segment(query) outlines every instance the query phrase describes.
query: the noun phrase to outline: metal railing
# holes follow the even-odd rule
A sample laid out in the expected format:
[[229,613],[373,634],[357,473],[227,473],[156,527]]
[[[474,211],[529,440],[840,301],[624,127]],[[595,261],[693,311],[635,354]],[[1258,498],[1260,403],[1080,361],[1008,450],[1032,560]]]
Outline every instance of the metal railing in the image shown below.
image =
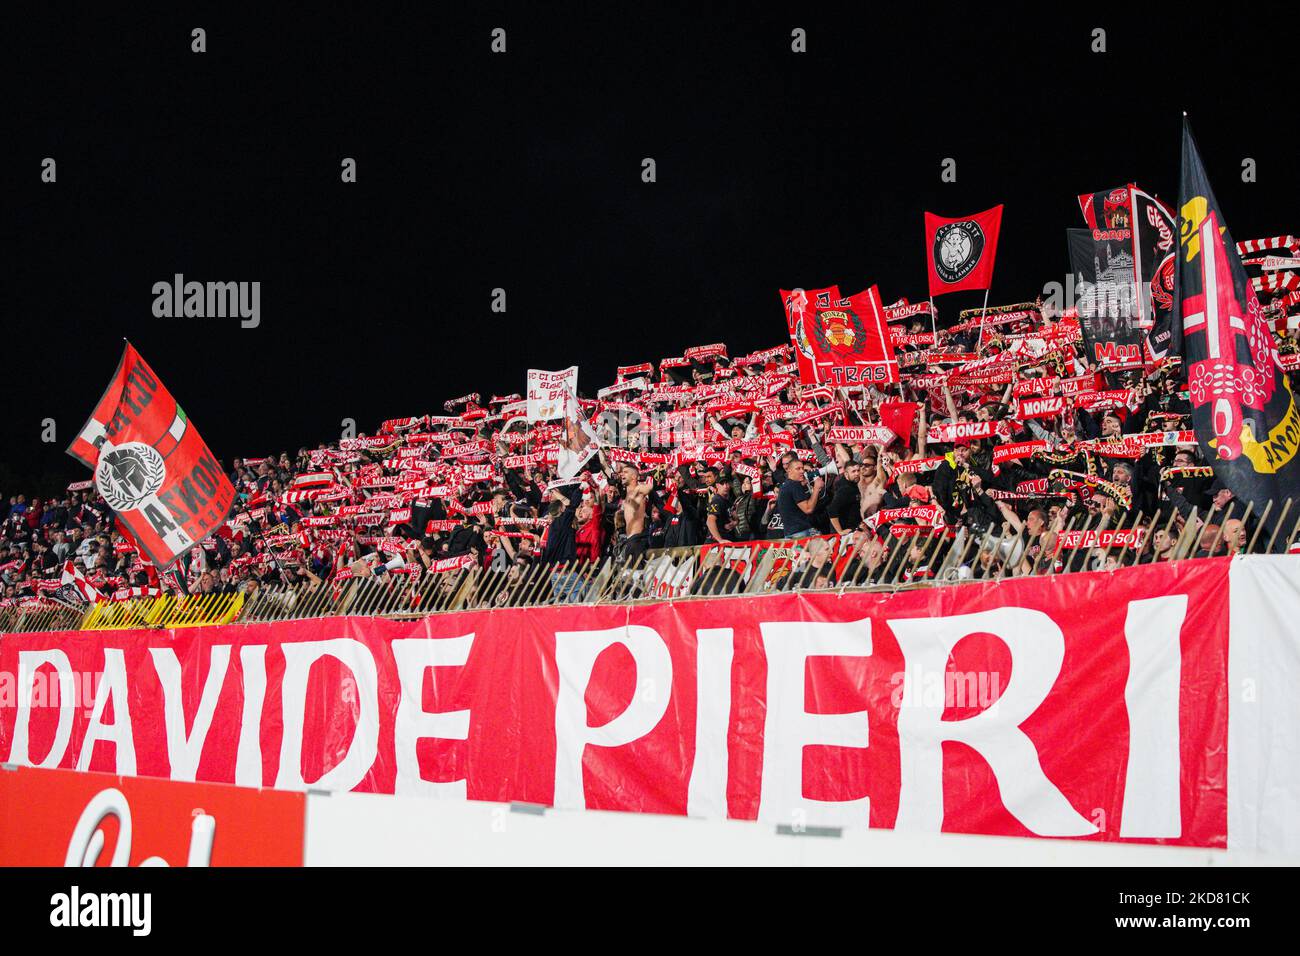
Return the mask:
[[1226,508],[1182,516],[1171,510],[1149,519],[1140,512],[1112,521],[1101,515],[1074,515],[1058,533],[1057,542],[1077,532],[1083,547],[1032,550],[1028,536],[1005,525],[996,532],[973,533],[968,529],[920,528],[881,551],[866,533],[651,550],[635,557],[520,565],[496,571],[477,567],[419,575],[368,576],[297,586],[261,586],[242,594],[175,596],[98,604],[83,612],[62,607],[0,610],[0,633],[145,627],[168,628],[232,622],[262,622],[350,615],[413,618],[454,611],[578,604],[617,604],[796,591],[887,591],[1128,566],[1139,561],[1176,562],[1199,556],[1286,552],[1300,547],[1300,509],[1288,498],[1275,509],[1272,501],[1256,516],[1252,506],[1231,501]]
[[225,594],[167,595],[123,601],[107,601],[96,603],[82,610],[46,603],[27,608],[0,608],[0,633],[21,633],[66,630],[114,630],[138,628],[178,628],[230,623],[238,618],[245,602],[246,595],[242,593]]
[[78,630],[87,612],[65,607],[53,607],[46,605],[30,609],[18,608],[0,608],[0,634],[11,633],[26,633],[71,630]]
[[143,627],[176,628],[231,623],[239,616],[245,602],[245,593],[227,594],[203,594],[184,596],[169,595],[121,602],[107,602],[94,605],[87,613],[81,625],[83,630],[125,629]]

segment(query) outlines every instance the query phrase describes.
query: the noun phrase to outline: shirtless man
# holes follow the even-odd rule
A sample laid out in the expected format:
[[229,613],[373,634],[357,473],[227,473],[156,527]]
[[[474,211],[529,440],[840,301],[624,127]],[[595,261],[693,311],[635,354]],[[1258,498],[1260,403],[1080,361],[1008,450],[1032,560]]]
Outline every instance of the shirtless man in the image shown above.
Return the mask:
[[645,531],[645,519],[648,497],[653,488],[653,482],[649,480],[642,482],[639,470],[632,463],[624,463],[620,471],[620,477],[624,486],[625,496],[622,506],[625,526],[627,536],[624,553],[624,558],[635,558],[645,553],[648,548],[649,537]]

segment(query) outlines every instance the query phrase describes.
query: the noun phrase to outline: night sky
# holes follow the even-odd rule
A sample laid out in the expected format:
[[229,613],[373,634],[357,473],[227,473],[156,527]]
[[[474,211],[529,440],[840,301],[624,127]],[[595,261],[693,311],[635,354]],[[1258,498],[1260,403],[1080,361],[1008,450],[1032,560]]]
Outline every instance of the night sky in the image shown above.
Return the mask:
[[[580,365],[579,389],[589,395],[613,381],[616,365],[652,361],[721,340],[737,354],[786,339],[778,288],[838,283],[847,294],[876,282],[885,301],[926,295],[922,210],[955,216],[1006,204],[991,305],[1031,299],[1068,270],[1064,229],[1083,225],[1074,195],[1135,181],[1171,201],[1176,197],[1181,110],[1188,111],[1220,203],[1236,239],[1300,231],[1294,70],[1298,18],[1256,9],[1236,22],[1187,13],[1186,22],[1082,13],[949,14],[916,4],[924,18],[908,25],[879,5],[861,5],[854,17],[764,6],[706,15],[688,5],[585,15],[480,4],[458,13],[435,4],[429,23],[331,5],[282,23],[212,12],[159,15],[125,10],[62,22],[8,24],[11,120],[4,148],[7,232],[15,249],[3,288],[5,413],[0,416],[0,493],[48,494],[90,474],[63,451],[98,399],[128,337],[171,390],[218,457],[258,456],[338,439],[344,417],[371,432],[382,419],[438,411],[450,396],[523,391],[526,368]],[[154,318],[152,285],[179,272],[196,281],[261,281],[261,327],[243,330],[237,319]],[[981,298],[958,294],[940,302],[941,323]],[[490,31],[506,28],[508,53],[490,53]],[[1092,28],[1106,28],[1108,53],[1090,53]],[[342,158],[357,159],[358,183],[340,182]],[[790,52],[792,28],[808,31],[808,53]],[[207,29],[207,53],[190,52],[193,27]],[[57,160],[57,184],[39,181],[45,156]],[[1241,183],[1242,158],[1257,160],[1258,182]],[[939,181],[944,157],[957,159],[957,182]],[[641,182],[642,158],[655,158],[658,182]],[[41,443],[44,418],[57,421],[58,443]],[[489,309],[496,287],[507,292],[506,314]]]

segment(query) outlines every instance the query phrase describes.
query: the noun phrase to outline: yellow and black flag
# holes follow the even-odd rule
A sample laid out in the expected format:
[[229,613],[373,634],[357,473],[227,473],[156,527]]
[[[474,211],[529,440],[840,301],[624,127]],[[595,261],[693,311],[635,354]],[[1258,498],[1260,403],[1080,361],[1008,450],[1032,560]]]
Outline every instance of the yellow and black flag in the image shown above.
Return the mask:
[[1270,521],[1280,513],[1283,499],[1300,493],[1300,417],[1286,373],[1280,366],[1270,323],[1266,321],[1216,200],[1189,127],[1184,118],[1178,224],[1179,244],[1176,260],[1176,346],[1181,346],[1197,438],[1216,474],[1241,501],[1253,503],[1253,513],[1260,516],[1273,501]]

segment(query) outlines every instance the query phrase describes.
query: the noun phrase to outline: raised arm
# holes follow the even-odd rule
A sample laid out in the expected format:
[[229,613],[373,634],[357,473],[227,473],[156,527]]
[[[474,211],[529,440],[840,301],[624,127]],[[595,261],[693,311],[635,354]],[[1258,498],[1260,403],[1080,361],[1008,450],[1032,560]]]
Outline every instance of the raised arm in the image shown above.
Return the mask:
[[942,387],[946,405],[951,419],[956,422],[958,416],[955,401],[947,384],[944,384]]
[[1023,522],[1013,508],[1012,508],[1004,501],[998,500],[995,502],[1004,520],[1018,533],[1023,529]]

